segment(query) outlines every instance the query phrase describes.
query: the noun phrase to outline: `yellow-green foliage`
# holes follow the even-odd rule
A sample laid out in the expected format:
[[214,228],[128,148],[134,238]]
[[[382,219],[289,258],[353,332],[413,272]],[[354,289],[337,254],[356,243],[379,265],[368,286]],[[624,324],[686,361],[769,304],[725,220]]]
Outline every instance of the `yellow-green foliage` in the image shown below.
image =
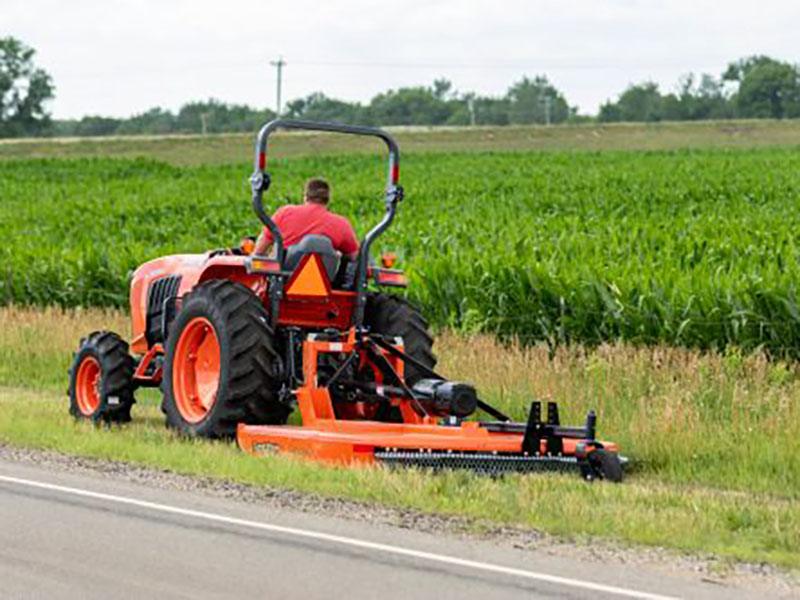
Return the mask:
[[[526,341],[543,339],[553,346],[565,341],[593,343],[615,339],[676,344],[702,348],[736,346],[796,356],[800,351],[800,314],[796,290],[800,267],[796,237],[800,155],[792,149],[661,152],[411,154],[402,161],[407,196],[395,224],[375,248],[397,248],[412,277],[411,297],[420,302],[433,322],[467,331],[494,332]],[[248,164],[180,168],[148,160],[85,159],[2,162],[0,168],[0,303],[121,306],[126,303],[128,275],[140,262],[167,253],[195,251],[235,244],[243,234],[259,230],[249,204]],[[349,155],[279,160],[272,163],[273,187],[267,198],[272,208],[298,196],[304,177],[325,174],[334,184],[334,208],[352,218],[361,235],[380,217],[384,166],[378,156]]]

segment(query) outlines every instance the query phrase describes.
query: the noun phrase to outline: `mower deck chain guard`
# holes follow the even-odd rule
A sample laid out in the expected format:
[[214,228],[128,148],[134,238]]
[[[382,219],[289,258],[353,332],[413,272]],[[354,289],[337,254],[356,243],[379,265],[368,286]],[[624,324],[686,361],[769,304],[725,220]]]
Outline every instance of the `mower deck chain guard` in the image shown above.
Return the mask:
[[[457,470],[468,470],[476,474],[493,477],[516,473],[520,474],[546,472],[572,472],[579,471],[586,480],[595,479],[599,476],[587,459],[580,459],[574,456],[527,456],[515,454],[500,454],[479,452],[397,451],[386,449],[377,449],[374,456],[376,461],[390,467],[412,467],[436,471]],[[624,467],[628,464],[628,459],[620,455],[619,460]]]

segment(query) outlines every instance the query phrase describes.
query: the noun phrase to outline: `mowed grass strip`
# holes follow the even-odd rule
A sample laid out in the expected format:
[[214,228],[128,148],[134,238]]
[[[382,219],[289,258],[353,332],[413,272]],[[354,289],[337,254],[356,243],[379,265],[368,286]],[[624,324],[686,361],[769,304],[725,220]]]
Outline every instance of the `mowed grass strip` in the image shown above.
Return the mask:
[[770,362],[759,356],[704,354],[676,349],[605,346],[591,352],[579,347],[561,349],[551,361],[546,348],[503,345],[486,336],[465,337],[442,331],[436,342],[444,374],[474,382],[488,400],[522,418],[531,397],[559,400],[566,420],[579,421],[588,408],[597,408],[601,434],[620,442],[635,464],[624,485],[586,484],[575,475],[535,475],[491,479],[464,473],[429,474],[416,471],[334,468],[284,457],[255,458],[242,454],[233,444],[180,439],[164,428],[156,393],[141,393],[131,426],[107,429],[75,422],[66,414],[66,369],[78,338],[93,329],[105,327],[126,333],[128,320],[121,312],[0,309],[0,442],[169,469],[173,471],[475,518],[486,525],[511,524],[574,537],[598,536],[689,551],[710,552],[726,558],[800,567],[800,464],[798,460],[800,376],[793,365]]
[[[623,123],[542,126],[418,127],[389,127],[404,152],[497,152],[539,150],[571,150],[588,151],[611,150],[665,150],[695,148],[740,148],[799,145],[800,141],[800,120],[774,120],[761,119],[696,122]],[[225,164],[252,160],[256,132],[248,133],[197,135],[182,135],[39,139],[0,139],[0,159],[86,157],[149,157],[176,165]],[[281,158],[322,153],[359,153],[376,152],[383,149],[379,141],[362,137],[302,132],[277,132],[270,153]]]

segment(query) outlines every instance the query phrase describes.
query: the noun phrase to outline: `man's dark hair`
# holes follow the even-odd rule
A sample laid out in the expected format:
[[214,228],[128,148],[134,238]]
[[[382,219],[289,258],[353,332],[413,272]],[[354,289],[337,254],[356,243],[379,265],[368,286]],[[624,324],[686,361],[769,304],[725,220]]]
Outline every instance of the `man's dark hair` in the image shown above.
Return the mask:
[[311,201],[325,205],[329,202],[330,196],[330,186],[323,178],[310,178],[305,184],[304,193],[305,199]]

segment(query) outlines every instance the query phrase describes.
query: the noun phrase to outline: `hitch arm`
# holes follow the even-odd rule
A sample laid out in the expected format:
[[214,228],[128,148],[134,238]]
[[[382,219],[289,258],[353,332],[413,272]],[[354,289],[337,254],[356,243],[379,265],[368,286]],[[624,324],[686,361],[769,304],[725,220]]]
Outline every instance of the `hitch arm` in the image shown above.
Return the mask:
[[[407,364],[412,365],[424,373],[427,377],[447,381],[447,379],[434,371],[413,357],[399,350],[391,344],[378,337],[370,337],[371,341],[376,345],[402,360]],[[507,415],[482,400],[478,399],[477,406],[482,410],[499,421],[506,422],[512,421]]]

